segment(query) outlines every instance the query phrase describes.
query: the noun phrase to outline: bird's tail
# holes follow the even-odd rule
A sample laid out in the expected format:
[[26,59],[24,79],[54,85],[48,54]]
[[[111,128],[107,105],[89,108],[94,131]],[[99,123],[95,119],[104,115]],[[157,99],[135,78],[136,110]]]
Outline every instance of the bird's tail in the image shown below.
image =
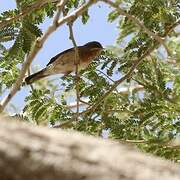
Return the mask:
[[49,75],[49,74],[46,73],[46,68],[45,68],[40,71],[27,77],[26,79],[25,77],[25,81],[27,85],[34,83],[33,82],[45,77]]

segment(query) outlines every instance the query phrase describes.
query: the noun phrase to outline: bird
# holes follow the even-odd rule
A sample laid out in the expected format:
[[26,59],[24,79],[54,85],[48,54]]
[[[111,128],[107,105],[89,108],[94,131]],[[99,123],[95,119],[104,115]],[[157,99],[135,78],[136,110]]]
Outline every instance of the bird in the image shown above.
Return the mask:
[[[51,75],[60,74],[64,74],[64,76],[65,76],[76,70],[75,59],[75,49],[74,47],[61,52],[50,59],[49,63],[47,64],[45,68],[25,78],[25,81],[27,85],[34,83],[36,81],[49,76]],[[103,47],[100,42],[94,41],[92,41],[87,43],[82,46],[78,46],[79,62],[79,69],[85,69],[96,57],[100,55],[104,48]]]

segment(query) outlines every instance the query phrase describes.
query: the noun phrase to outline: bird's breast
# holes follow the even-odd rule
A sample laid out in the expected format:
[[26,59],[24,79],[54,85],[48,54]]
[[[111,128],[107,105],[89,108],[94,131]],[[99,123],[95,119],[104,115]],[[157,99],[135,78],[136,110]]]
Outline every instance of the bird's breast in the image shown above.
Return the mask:
[[92,61],[99,55],[100,55],[101,51],[99,50],[82,50],[84,51],[80,51],[80,58],[82,63],[87,64],[88,64]]

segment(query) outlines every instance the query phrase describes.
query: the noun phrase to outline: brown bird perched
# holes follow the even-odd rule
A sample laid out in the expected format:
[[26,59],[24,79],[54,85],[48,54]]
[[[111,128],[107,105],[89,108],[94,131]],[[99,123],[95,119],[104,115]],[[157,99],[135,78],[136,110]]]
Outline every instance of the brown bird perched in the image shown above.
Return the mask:
[[[26,84],[30,84],[34,82],[35,81],[48,76],[56,74],[62,74],[67,75],[72,72],[75,71],[76,67],[75,63],[74,65],[75,57],[75,48],[70,48],[58,54],[52,58],[45,68],[38,72],[29,76],[26,78],[25,79]],[[85,68],[91,63],[94,58],[98,56],[102,52],[103,48],[101,44],[100,43],[96,41],[91,41],[93,42],[89,42],[82,46],[78,46],[79,60],[79,69],[83,69]]]

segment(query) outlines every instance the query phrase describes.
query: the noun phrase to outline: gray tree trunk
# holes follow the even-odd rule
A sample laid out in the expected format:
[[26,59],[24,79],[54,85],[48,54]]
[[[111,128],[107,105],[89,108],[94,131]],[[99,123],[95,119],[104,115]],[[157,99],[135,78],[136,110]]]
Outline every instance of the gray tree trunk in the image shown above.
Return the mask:
[[146,155],[141,153],[129,146],[118,144],[120,143],[83,135],[79,133],[45,128],[41,127],[34,127],[27,124],[16,122],[12,122],[12,120],[4,120],[0,119],[0,180],[80,180],[180,180],[180,168],[179,166],[164,160]]

